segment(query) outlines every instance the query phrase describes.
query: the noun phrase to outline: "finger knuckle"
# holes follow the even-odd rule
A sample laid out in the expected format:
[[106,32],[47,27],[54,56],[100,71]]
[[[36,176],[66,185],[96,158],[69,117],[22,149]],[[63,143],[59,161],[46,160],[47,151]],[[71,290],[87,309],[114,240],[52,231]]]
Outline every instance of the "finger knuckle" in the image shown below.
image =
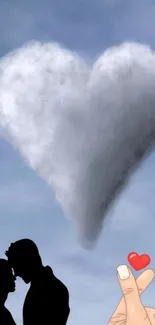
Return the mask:
[[124,313],[119,313],[116,315],[111,317],[110,321],[109,319],[108,325],[109,325],[124,324],[126,317]]
[[125,288],[124,291],[124,295],[129,295],[133,293],[134,292],[134,288],[130,287],[131,288]]

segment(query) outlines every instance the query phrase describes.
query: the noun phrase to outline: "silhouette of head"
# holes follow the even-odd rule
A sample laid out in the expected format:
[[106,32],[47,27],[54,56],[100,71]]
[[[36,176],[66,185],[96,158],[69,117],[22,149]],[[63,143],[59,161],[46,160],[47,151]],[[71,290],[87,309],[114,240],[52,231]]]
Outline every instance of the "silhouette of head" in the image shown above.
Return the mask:
[[16,291],[15,290],[15,276],[14,276],[8,261],[4,259],[0,259],[0,303],[4,303],[7,297],[8,293]]
[[9,250],[5,252],[5,253],[8,258],[9,264],[10,264],[14,271],[15,276],[19,276],[23,279],[25,283],[28,283],[32,281],[33,277],[37,271],[42,265],[41,257],[40,257],[38,249],[36,245],[32,240],[28,239],[22,239],[10,244]]

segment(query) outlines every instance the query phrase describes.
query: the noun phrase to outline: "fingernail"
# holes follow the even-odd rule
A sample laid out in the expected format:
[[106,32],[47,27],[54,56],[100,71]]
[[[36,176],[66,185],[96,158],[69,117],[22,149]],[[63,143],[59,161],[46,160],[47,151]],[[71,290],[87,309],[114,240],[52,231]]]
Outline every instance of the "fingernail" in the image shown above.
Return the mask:
[[119,276],[121,280],[124,280],[129,278],[129,273],[128,269],[126,265],[120,265],[117,269]]

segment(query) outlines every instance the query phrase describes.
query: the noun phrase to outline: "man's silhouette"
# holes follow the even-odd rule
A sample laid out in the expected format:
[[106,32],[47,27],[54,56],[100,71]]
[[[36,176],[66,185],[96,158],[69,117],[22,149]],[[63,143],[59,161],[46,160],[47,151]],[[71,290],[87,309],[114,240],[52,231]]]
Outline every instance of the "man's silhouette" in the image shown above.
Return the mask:
[[32,240],[28,239],[23,239],[11,244],[9,248],[6,252],[6,255],[11,266],[14,269],[15,275],[21,277],[25,283],[31,283],[30,287],[24,302],[23,311],[23,325],[47,325],[45,324],[66,325],[70,310],[69,305],[69,294],[67,289],[65,285],[58,279],[54,275],[52,269],[48,266],[43,266],[41,258],[38,249],[36,245]]
[[0,259],[0,325],[16,325],[13,319],[11,314],[5,306],[5,302],[7,298],[9,293],[15,291],[15,278],[9,265],[8,261],[4,259]]

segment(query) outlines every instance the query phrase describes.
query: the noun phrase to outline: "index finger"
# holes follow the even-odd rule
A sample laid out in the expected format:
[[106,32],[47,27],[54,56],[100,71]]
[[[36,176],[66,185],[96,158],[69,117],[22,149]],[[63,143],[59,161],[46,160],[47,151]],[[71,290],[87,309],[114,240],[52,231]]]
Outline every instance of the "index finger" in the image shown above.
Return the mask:
[[118,279],[121,289],[123,293],[126,307],[126,311],[129,318],[130,316],[131,318],[138,314],[140,317],[140,318],[144,316],[144,314],[146,314],[145,310],[141,302],[138,290],[137,284],[135,280],[134,276],[131,270],[125,265],[121,265],[117,268],[118,274]]

